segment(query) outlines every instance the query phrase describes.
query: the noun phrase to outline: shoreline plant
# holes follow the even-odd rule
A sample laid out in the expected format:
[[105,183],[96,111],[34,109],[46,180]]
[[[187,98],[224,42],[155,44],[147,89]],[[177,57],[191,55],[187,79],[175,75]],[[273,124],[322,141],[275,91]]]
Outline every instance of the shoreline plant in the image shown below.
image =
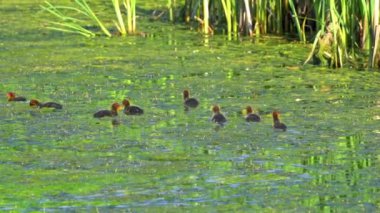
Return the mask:
[[[87,0],[75,0],[74,2],[76,6],[72,6],[54,5],[47,1],[45,1],[43,5],[40,5],[42,9],[48,12],[58,19],[58,21],[46,21],[51,25],[46,27],[50,29],[63,32],[80,34],[86,37],[94,37],[98,34],[92,30],[85,26],[97,25],[102,33],[103,34],[108,37],[112,37],[111,32],[107,29],[105,25],[98,17],[86,1]],[[124,36],[128,34],[134,34],[136,31],[136,0],[112,0],[112,5],[113,5],[116,17],[116,22],[114,19],[113,21],[120,35]],[[123,5],[126,11],[127,15],[127,30],[125,24],[121,8],[121,4]],[[76,18],[78,16],[81,18]],[[66,15],[71,14],[73,15]]]
[[[312,42],[312,49],[304,64],[308,63],[319,64],[336,68],[340,67],[351,66],[353,61],[357,60],[358,55],[366,55],[368,60],[363,67],[380,67],[380,47],[379,0],[307,0],[303,1],[291,0],[179,0],[167,0],[168,21],[174,22],[176,18],[185,22],[185,23],[198,26],[200,31],[205,35],[220,34],[226,34],[228,40],[236,40],[241,36],[259,37],[264,34],[276,34],[291,38],[296,36],[301,43]],[[64,32],[75,33],[90,37],[97,36],[96,32],[87,27],[89,22],[98,26],[103,34],[109,37],[113,36],[110,32],[95,14],[85,0],[73,0],[78,7],[70,6],[55,6],[48,2],[41,6],[44,10],[57,17],[59,21],[47,21],[51,24],[47,28]],[[113,20],[119,35],[123,36],[136,33],[136,0],[111,0],[117,20]],[[180,5],[181,13],[175,13],[176,5]],[[181,14],[182,17],[174,17],[174,14]],[[124,10],[126,14],[126,20],[123,16]],[[70,17],[67,13],[74,14]]]
[[258,37],[263,34],[279,34],[285,36],[289,36],[296,35],[301,43],[313,42],[312,49],[304,64],[310,62],[312,58],[313,64],[320,64],[337,68],[351,65],[351,62],[356,60],[357,55],[363,55],[363,53],[368,55],[368,61],[365,66],[371,68],[376,66],[380,67],[380,38],[379,11],[380,9],[379,0],[354,0],[350,1],[342,0],[307,0],[303,1],[287,0],[184,0],[183,13],[183,20],[188,23],[200,24],[201,31],[205,34],[222,33],[227,35],[228,40],[236,39],[240,36],[251,36]]

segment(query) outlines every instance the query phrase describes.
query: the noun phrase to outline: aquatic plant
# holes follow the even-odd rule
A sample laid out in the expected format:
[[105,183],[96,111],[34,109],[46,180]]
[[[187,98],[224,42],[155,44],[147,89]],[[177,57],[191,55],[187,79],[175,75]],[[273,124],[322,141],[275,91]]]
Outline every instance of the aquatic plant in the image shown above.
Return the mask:
[[208,34],[209,30],[209,11],[208,7],[209,3],[209,0],[203,0],[203,15],[204,17],[203,21],[203,25],[204,33],[207,34]]
[[115,11],[117,19],[117,23],[115,20],[114,22],[119,32],[122,36],[126,35],[127,33],[131,33],[131,34],[136,32],[136,13],[135,9],[136,5],[136,0],[121,0],[124,7],[125,7],[127,14],[127,30],[125,29],[125,25],[123,20],[122,13],[120,9],[120,1],[118,0],[112,0],[112,1]]
[[136,0],[124,0],[123,3],[127,12],[127,23],[128,33],[135,33],[136,31]]
[[122,36],[126,35],[127,33],[122,15],[120,8],[120,4],[119,0],[112,0],[112,1],[116,15],[117,19],[117,23],[115,20],[114,23],[116,27],[119,31]]
[[96,34],[89,30],[85,28],[80,24],[78,23],[82,23],[85,21],[68,16],[64,15],[59,9],[63,9],[76,11],[77,12],[82,13],[82,11],[77,9],[78,8],[72,7],[54,6],[48,2],[46,1],[45,0],[45,5],[40,5],[44,10],[50,13],[61,20],[61,22],[53,21],[47,21],[52,25],[47,27],[49,29],[65,32],[71,33],[75,33],[80,34],[87,37],[94,37],[95,35]]
[[167,7],[168,7],[169,15],[169,19],[170,21],[174,21],[174,16],[173,12],[174,14],[175,2],[176,4],[175,0],[168,0]]
[[[254,1],[250,0],[186,0],[183,7],[184,15],[184,20],[187,22],[194,20],[201,25],[202,32],[209,34],[211,29],[216,29],[219,31],[226,32],[230,41],[233,35],[236,39],[238,34],[251,36],[254,35],[258,36],[270,32],[278,33],[283,32],[283,16],[288,15],[283,12],[285,9],[285,1],[281,0],[258,0]],[[209,22],[209,30],[206,29]]]
[[[104,35],[110,37],[112,36],[110,32],[87,3],[86,0],[74,0],[77,7],[71,6],[53,5],[47,1],[40,7],[59,19],[61,21],[47,21],[52,25],[46,27],[49,29],[55,30],[63,32],[75,33],[80,34],[87,37],[94,37],[96,34],[90,30],[85,27],[85,26],[89,25],[88,21],[92,21],[92,22],[99,26]],[[136,0],[121,0],[121,2],[118,0],[112,0],[112,4],[115,12],[117,21],[114,21],[114,23],[119,32],[123,36],[129,33],[135,33],[136,29],[136,13],[135,9],[136,5]],[[120,4],[123,4],[127,12],[127,30],[125,27],[124,21],[120,7]],[[72,17],[77,15],[88,19],[82,19]],[[68,15],[71,12],[76,12],[72,16]]]
[[[305,62],[306,64],[312,60],[313,64],[320,64],[332,67],[341,67],[356,60],[359,55],[368,55],[368,63],[364,65],[369,67],[380,66],[380,55],[379,45],[380,41],[379,12],[379,0],[356,0],[350,1],[328,0],[308,0],[304,1],[288,0],[185,0],[181,8],[184,22],[198,26],[200,31],[206,35],[217,33],[224,33],[228,36],[228,40],[236,39],[240,36],[258,36],[271,33],[292,37],[297,36],[298,40],[305,43],[308,39],[313,42],[311,51]],[[96,36],[95,32],[89,29],[86,20],[80,19],[73,15],[83,15],[100,27],[101,31],[107,36],[111,36],[111,34],[91,9],[85,0],[74,0],[78,7],[68,6],[54,6],[46,1],[42,8],[60,19],[60,21],[48,21],[51,25],[47,28],[66,32],[77,33],[89,37]],[[136,0],[111,0],[116,16],[115,25],[121,36],[136,33]],[[169,20],[173,22],[176,0],[166,0],[169,13]],[[126,21],[123,17],[122,5],[125,7]],[[71,16],[66,14],[76,12]]]
[[347,63],[355,60],[355,57],[364,50],[368,53],[369,57],[368,67],[374,67],[376,63],[380,65],[379,40],[380,40],[379,13],[379,0],[356,0],[350,1],[328,0],[308,0],[304,1],[286,0],[186,0],[183,7],[184,13],[184,20],[189,23],[193,20],[200,25],[201,31],[206,34],[210,34],[214,32],[226,32],[229,40],[238,36],[259,36],[262,34],[275,33],[289,36],[296,35],[301,42],[306,42],[308,38],[314,37],[312,50],[306,62],[309,62],[312,58],[314,64],[324,64],[333,67],[342,67]]
[[95,33],[94,33],[82,26],[84,25],[78,23],[86,23],[86,21],[68,16],[63,12],[61,10],[73,11],[85,16],[98,25],[102,31],[106,36],[111,37],[111,34],[104,25],[99,19],[85,0],[76,0],[74,1],[79,8],[72,6],[55,6],[45,0],[45,6],[41,5],[42,8],[61,20],[61,22],[47,21],[53,25],[53,27],[50,26],[47,28],[64,32],[68,32],[77,33],[89,37],[95,36]]
[[375,67],[375,63],[377,62],[377,65],[380,69],[380,47],[379,49],[380,41],[380,23],[379,25],[380,17],[379,11],[380,5],[380,0],[374,0],[376,1],[371,1],[370,10],[371,12],[372,10],[371,21],[371,43],[369,61],[370,67]]
[[232,34],[233,32],[236,37],[237,35],[237,25],[238,27],[237,20],[235,10],[236,3],[235,1],[225,0],[221,0],[221,1],[226,19],[227,25],[227,29],[228,39],[231,40],[232,36]]
[[363,0],[349,1],[343,1],[329,0],[328,2],[322,1],[316,1],[317,21],[318,23],[317,28],[318,32],[315,38],[311,53],[305,63],[313,58],[314,63],[320,64],[319,63],[328,65],[334,67],[340,67],[344,66],[345,62],[352,60],[358,52],[357,49],[367,50],[369,54],[369,60],[368,67],[375,67],[375,62],[379,60],[378,52],[379,34],[379,0],[375,0],[367,1]]
[[[289,5],[292,12],[292,17],[295,23],[295,24],[299,38],[300,41],[305,42],[306,40],[305,35],[305,31],[301,29],[301,25],[300,25],[298,16],[296,10],[295,6],[294,5],[293,0],[289,0]],[[306,20],[305,18],[304,20]]]

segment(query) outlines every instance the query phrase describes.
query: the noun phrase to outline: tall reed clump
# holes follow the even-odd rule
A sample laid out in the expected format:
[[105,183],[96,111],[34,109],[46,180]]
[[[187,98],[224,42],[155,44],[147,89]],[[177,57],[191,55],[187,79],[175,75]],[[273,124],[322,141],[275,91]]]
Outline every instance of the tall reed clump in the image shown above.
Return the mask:
[[[223,7],[224,15],[226,19],[227,25],[227,30],[228,40],[232,40],[232,36],[237,37],[238,28],[237,15],[236,11],[237,3],[235,0],[221,0],[222,5]],[[250,31],[252,30],[250,29],[249,29]]]
[[342,67],[356,59],[358,53],[366,52],[370,55],[368,62],[368,67],[380,66],[379,42],[380,38],[379,15],[379,0],[354,0],[350,1],[334,0],[306,0],[302,1],[296,0],[186,0],[183,8],[184,14],[184,18],[187,23],[196,23],[200,24],[201,31],[206,34],[210,34],[214,32],[226,32],[229,40],[242,36],[257,36],[270,33],[279,34],[289,36],[297,36],[299,41],[306,42],[307,38],[315,37],[311,52],[305,63],[313,59],[313,63],[327,65],[333,67]]
[[[80,34],[87,37],[92,37],[96,36],[96,32],[93,33],[94,29],[90,30],[92,24],[97,25],[100,29],[102,33],[108,37],[111,37],[112,35],[105,25],[98,17],[92,9],[85,0],[74,0],[75,5],[73,6],[53,5],[47,1],[41,6],[42,9],[48,12],[58,19],[58,21],[54,21],[46,20],[51,25],[46,27],[50,29],[63,32],[74,33]],[[124,36],[128,33],[136,33],[136,13],[135,15],[136,0],[111,0],[113,5],[116,16],[116,21],[114,23],[120,35]],[[123,4],[127,12],[127,30],[125,27],[124,20],[121,9],[121,4]]]
[[[368,67],[380,66],[380,51],[379,0],[354,0],[350,1],[340,0],[230,0],[184,0],[184,6],[182,7],[183,17],[186,23],[197,25],[203,34],[223,33],[227,35],[228,40],[236,39],[240,36],[258,36],[269,33],[283,35],[290,37],[296,36],[300,42],[313,41],[312,49],[305,63],[309,62],[312,58],[314,64],[321,64],[336,68],[345,66],[354,63],[358,55],[369,54]],[[167,0],[171,2],[174,0]]]
[[[282,33],[285,31],[283,22],[287,16],[294,17],[291,21],[296,23],[298,25],[287,24],[286,28],[293,31],[298,31],[300,35],[304,35],[304,32],[301,32],[301,29],[294,5],[292,8],[294,10],[289,10],[289,7],[284,7],[293,1],[291,0],[186,0],[183,8],[184,20],[189,23],[193,20],[197,23],[199,23],[203,33],[210,34],[215,31],[220,32],[226,32],[229,39],[235,38],[239,35],[257,36],[268,33]],[[304,36],[300,36],[301,40],[304,40]]]
[[127,23],[128,33],[136,33],[136,0],[124,0],[123,3],[124,6],[126,10],[127,14]]
[[127,31],[125,27],[124,20],[122,16],[122,13],[120,9],[120,4],[119,0],[112,0],[112,1],[116,15],[117,19],[117,21],[114,21],[114,23],[119,32],[122,36],[125,36],[127,33]]
[[313,58],[314,63],[328,65],[332,67],[344,67],[349,61],[354,61],[359,49],[367,51],[369,55],[368,67],[374,67],[379,59],[379,51],[378,47],[379,41],[379,0],[369,0],[371,1],[361,0],[346,1],[332,0],[327,1],[321,0],[315,0],[314,5],[318,22],[317,27],[317,33],[313,45],[311,53],[305,63]]
[[[348,54],[346,50],[347,44],[347,31],[346,24],[347,20],[345,16],[338,12],[339,7],[336,6],[334,0],[330,0],[326,3],[325,1],[321,0],[319,5],[318,12],[323,13],[323,18],[327,17],[329,20],[319,20],[324,24],[318,26],[318,32],[314,42],[312,51],[305,63],[309,61],[313,56],[314,63],[319,64],[329,65],[335,67],[341,67],[343,64],[343,57]],[[320,10],[320,8],[324,8],[324,10]]]

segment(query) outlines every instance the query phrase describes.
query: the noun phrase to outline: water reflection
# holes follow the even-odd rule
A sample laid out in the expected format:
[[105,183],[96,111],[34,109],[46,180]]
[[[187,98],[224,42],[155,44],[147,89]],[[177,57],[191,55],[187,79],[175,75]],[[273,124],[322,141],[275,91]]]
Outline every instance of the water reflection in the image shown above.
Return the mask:
[[204,36],[203,34],[203,43],[205,47],[208,47],[209,45],[209,35],[205,34]]
[[121,124],[120,120],[118,119],[112,119],[111,123],[113,126],[117,126]]
[[[369,169],[374,166],[373,163],[376,159],[376,155],[373,155],[367,152],[370,147],[367,148],[363,140],[363,134],[359,133],[354,135],[344,137],[336,143],[336,147],[326,148],[321,148],[318,155],[312,154],[313,151],[306,152],[302,155],[308,156],[301,161],[304,173],[310,173],[316,178],[310,183],[315,187],[322,189],[321,194],[327,194],[324,196],[317,196],[317,200],[314,201],[316,205],[320,206],[321,210],[339,210],[340,200],[350,199],[359,195],[358,193],[365,195],[365,193],[373,193],[362,187],[363,175],[367,169]],[[367,204],[375,206],[377,204],[368,202],[370,203]],[[330,187],[336,189],[333,191],[329,190]],[[363,156],[363,152],[368,154],[364,155]]]

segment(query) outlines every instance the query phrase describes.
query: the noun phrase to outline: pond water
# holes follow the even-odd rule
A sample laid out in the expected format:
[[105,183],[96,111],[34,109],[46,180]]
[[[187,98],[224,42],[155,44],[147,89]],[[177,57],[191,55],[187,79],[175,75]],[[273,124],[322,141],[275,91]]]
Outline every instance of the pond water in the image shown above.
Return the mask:
[[[0,211],[138,211],[257,211],[272,212],[283,211],[374,212],[380,209],[380,110],[379,73],[349,69],[336,70],[312,66],[301,66],[309,51],[309,47],[274,37],[228,43],[223,36],[217,36],[207,39],[180,26],[156,22],[152,24],[141,18],[141,29],[152,34],[147,37],[105,38],[86,39],[79,36],[47,31],[42,28],[37,0],[26,3],[0,5],[0,80],[0,170]],[[132,103],[145,109],[145,115],[135,117],[121,114],[116,118],[94,119],[92,114],[101,109],[108,109],[113,102],[120,102],[128,96]],[[43,101],[54,101],[63,104],[63,110],[41,110],[29,108],[28,103],[6,102],[7,91]],[[221,128],[210,121],[212,104],[218,104],[228,120],[228,124]],[[182,96],[183,89],[190,89],[192,96],[200,99],[201,105],[194,110],[184,111]],[[262,122],[249,124],[244,121],[242,111],[248,105],[252,105],[262,117]],[[281,120],[289,126],[286,132],[273,131],[271,113],[275,109],[281,111]]]

